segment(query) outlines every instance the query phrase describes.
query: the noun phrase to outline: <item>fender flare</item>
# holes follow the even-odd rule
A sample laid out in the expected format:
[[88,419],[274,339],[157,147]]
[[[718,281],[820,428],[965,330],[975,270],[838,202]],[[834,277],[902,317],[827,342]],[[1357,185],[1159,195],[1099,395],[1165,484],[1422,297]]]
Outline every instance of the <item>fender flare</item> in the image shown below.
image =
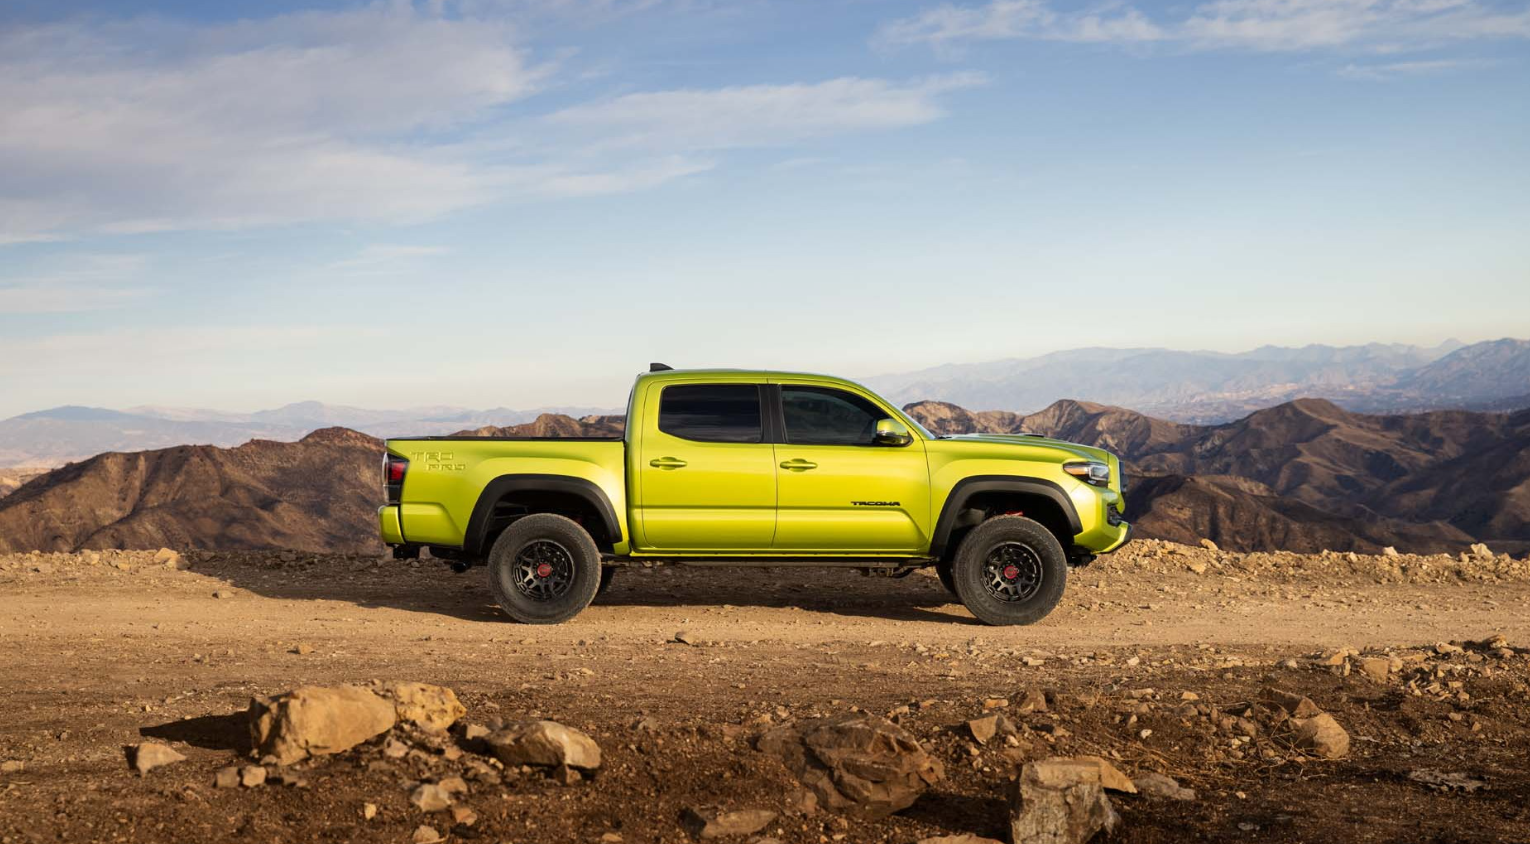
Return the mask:
[[465,551],[477,555],[487,553],[485,542],[489,519],[495,505],[505,496],[517,492],[554,492],[573,495],[589,503],[600,517],[601,526],[587,525],[593,536],[598,528],[603,535],[593,537],[615,544],[622,540],[622,532],[616,512],[605,492],[596,484],[586,479],[563,475],[527,473],[498,476],[488,483],[480,494],[469,520],[465,538]]
[[997,491],[1013,492],[1044,497],[1058,505],[1068,522],[1069,528],[1075,536],[1082,532],[1082,524],[1072,500],[1060,485],[1045,479],[997,475],[982,475],[964,478],[955,485],[945,500],[932,537],[930,556],[939,558],[943,556],[957,517],[971,498],[981,493]]

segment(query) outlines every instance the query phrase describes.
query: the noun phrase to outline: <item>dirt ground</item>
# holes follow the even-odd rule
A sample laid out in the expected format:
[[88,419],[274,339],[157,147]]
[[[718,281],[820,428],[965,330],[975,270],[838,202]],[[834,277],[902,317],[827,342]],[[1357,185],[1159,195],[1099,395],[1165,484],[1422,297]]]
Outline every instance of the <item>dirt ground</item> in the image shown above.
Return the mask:
[[[1024,760],[1076,754],[1105,755],[1130,775],[1163,771],[1199,793],[1190,803],[1111,795],[1125,823],[1112,840],[1132,842],[1530,842],[1530,607],[1530,574],[1524,561],[1227,554],[1145,541],[1074,573],[1061,606],[1039,626],[999,629],[977,625],[932,577],[883,578],[823,569],[634,569],[619,572],[612,590],[571,623],[550,628],[509,624],[492,605],[482,568],[457,576],[438,563],[296,553],[188,554],[188,571],[153,562],[145,552],[1,557],[0,561],[0,842],[406,842],[423,823],[451,841],[517,842],[686,842],[679,817],[687,807],[767,808],[782,814],[761,832],[785,842],[902,842],[966,832],[1004,839],[1010,781]],[[405,760],[386,759],[374,743],[294,767],[301,784],[215,790],[214,772],[244,759],[242,713],[251,697],[309,684],[364,683],[373,679],[425,681],[455,688],[474,722],[541,716],[585,730],[601,744],[606,763],[591,779],[565,786],[540,773],[508,771],[500,783],[470,779],[471,826],[409,805],[409,786],[457,766],[427,742]],[[856,709],[893,716],[946,765],[946,778],[906,811],[876,822],[793,812],[791,775],[749,741],[766,725]],[[1228,716],[1272,687],[1303,693],[1334,716],[1353,739],[1340,760],[1315,759],[1265,731],[1250,737],[1227,727]],[[162,738],[189,758],[139,778],[124,762],[124,746]],[[1014,741],[975,743],[965,725],[990,699],[1019,727]],[[1365,674],[1347,649],[1394,659],[1382,678]],[[1033,689],[1047,694],[1047,711],[1019,714],[1018,704]]]

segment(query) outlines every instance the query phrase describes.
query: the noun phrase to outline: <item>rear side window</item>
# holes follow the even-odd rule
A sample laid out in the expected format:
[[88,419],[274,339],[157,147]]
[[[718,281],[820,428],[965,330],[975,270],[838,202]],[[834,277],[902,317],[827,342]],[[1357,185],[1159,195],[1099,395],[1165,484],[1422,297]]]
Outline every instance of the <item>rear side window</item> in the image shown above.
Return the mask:
[[839,445],[870,445],[873,441],[877,422],[888,415],[863,397],[837,389],[801,386],[783,386],[781,392],[787,442],[793,444]]
[[670,435],[694,441],[711,442],[762,443],[762,421],[759,388],[751,384],[729,384],[725,385],[677,385],[665,387],[661,392],[658,422],[659,430]]

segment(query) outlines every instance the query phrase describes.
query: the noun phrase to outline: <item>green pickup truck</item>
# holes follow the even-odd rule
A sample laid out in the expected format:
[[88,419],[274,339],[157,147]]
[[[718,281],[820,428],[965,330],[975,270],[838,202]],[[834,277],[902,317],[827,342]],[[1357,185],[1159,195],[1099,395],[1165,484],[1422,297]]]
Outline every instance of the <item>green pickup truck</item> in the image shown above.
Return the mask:
[[485,562],[497,601],[511,618],[526,623],[558,623],[574,617],[609,584],[616,567],[660,561],[713,566],[845,565],[898,576],[933,565],[945,586],[982,622],[998,625],[1034,623],[1047,615],[1063,595],[1068,569],[1128,542],[1120,461],[1106,450],[1028,435],[935,436],[878,395],[848,380],[815,375],[741,370],[677,370],[655,363],[633,385],[622,438],[425,437],[388,440],[384,468],[387,502],[379,511],[382,537],[399,558],[416,558],[423,549],[464,569]]

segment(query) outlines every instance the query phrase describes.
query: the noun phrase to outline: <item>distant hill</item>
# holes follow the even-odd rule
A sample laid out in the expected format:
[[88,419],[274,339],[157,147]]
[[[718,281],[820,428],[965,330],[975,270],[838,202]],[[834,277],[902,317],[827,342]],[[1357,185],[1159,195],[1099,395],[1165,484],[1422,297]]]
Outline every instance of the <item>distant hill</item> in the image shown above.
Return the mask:
[[138,407],[124,411],[74,406],[59,407],[0,420],[0,467],[33,466],[52,467],[107,451],[132,451],[188,444],[231,446],[253,439],[293,441],[325,427],[345,427],[378,437],[445,434],[471,427],[513,425],[532,422],[542,413],[567,411],[580,416],[602,412],[594,407],[520,411],[502,408],[480,411],[446,407],[426,407],[403,410],[372,410],[307,401],[247,414],[180,408]]
[[1343,347],[1316,345],[1294,348],[1268,346],[1238,354],[1153,348],[1125,349],[1087,348],[1028,358],[936,367],[915,372],[867,377],[862,381],[894,401],[939,400],[963,406],[1034,412],[1063,397],[1132,408],[1160,418],[1189,423],[1220,423],[1243,417],[1249,413],[1303,397],[1326,398],[1349,410],[1374,413],[1396,413],[1448,408],[1506,410],[1530,407],[1530,340],[1505,339],[1466,345],[1453,341],[1434,347],[1383,344]]

